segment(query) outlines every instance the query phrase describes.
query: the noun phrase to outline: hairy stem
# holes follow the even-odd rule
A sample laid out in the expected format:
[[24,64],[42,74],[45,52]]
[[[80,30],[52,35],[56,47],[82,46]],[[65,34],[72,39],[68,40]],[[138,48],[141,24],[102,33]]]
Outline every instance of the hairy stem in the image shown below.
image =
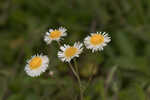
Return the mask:
[[72,59],[74,60],[75,69],[78,75],[79,75],[79,72],[77,64],[76,59]]
[[76,77],[77,78],[80,90],[80,100],[83,100],[83,94],[81,81],[79,75],[75,70],[70,62],[69,61],[69,65],[72,71]]
[[57,42],[60,47],[61,45],[61,44],[58,40]]

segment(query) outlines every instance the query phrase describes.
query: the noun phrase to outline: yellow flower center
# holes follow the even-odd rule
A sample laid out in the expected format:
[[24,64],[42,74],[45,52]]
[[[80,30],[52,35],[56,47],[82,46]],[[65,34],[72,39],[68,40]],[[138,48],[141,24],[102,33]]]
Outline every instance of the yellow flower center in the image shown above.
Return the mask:
[[77,48],[73,47],[69,47],[71,48],[67,48],[65,52],[65,56],[68,58],[74,56],[76,54],[77,50]]
[[40,67],[42,63],[42,59],[39,57],[34,57],[34,59],[33,57],[29,63],[31,69],[33,70]]
[[55,30],[51,32],[49,36],[50,38],[55,39],[60,37],[61,35],[61,31],[57,30]]
[[104,37],[102,35],[98,34],[93,34],[90,39],[91,44],[94,45],[98,45],[104,42]]

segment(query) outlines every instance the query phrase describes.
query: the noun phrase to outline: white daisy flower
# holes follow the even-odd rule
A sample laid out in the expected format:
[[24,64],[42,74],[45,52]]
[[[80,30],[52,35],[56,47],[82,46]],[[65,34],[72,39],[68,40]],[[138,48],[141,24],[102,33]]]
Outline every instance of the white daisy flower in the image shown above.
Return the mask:
[[83,49],[82,45],[83,47],[83,44],[78,42],[76,43],[72,46],[66,45],[60,47],[61,51],[58,52],[58,57],[64,62],[70,62],[72,58],[73,59],[75,57],[79,57],[79,55],[82,51]]
[[107,42],[108,44],[111,40],[111,39],[106,32],[98,32],[100,33],[96,32],[98,33],[91,33],[91,36],[87,36],[84,41],[84,43],[87,49],[92,49],[92,52],[96,51],[100,51],[104,49],[102,48],[107,45]]
[[31,59],[27,61],[27,65],[25,67],[25,71],[28,75],[32,77],[39,76],[40,76],[41,73],[45,72],[48,66],[49,62],[49,60],[47,56],[39,55],[34,55],[34,57],[33,55]]
[[49,29],[49,32],[46,32],[45,36],[44,37],[44,41],[48,44],[50,44],[52,40],[60,41],[58,40],[62,39],[60,38],[65,36],[68,34],[66,33],[67,29],[65,28],[61,27],[58,29],[56,29],[52,30],[54,29]]

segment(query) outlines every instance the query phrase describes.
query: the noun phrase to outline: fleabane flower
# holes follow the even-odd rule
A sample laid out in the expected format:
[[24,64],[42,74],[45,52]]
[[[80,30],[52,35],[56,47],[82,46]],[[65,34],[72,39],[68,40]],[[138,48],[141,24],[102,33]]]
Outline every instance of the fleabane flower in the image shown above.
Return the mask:
[[61,27],[58,29],[56,29],[52,30],[54,29],[49,29],[49,32],[46,32],[45,36],[44,37],[44,41],[48,44],[50,44],[53,40],[58,41],[61,39],[63,39],[61,38],[67,35],[66,31],[68,30],[65,28]]
[[75,57],[79,57],[79,54],[81,54],[83,49],[83,44],[78,42],[76,43],[72,46],[64,44],[65,45],[60,47],[61,51],[58,52],[58,57],[64,62],[70,62],[72,58],[73,59]]
[[27,61],[27,63],[25,67],[25,71],[29,76],[33,77],[40,76],[41,73],[45,72],[48,66],[49,62],[49,60],[47,56],[39,55],[35,55],[31,57],[31,59]]
[[98,32],[96,33],[91,33],[91,35],[86,37],[84,40],[84,43],[87,49],[91,49],[93,51],[91,52],[98,51],[102,51],[105,45],[106,47],[107,43],[108,43],[112,40],[111,39],[106,32]]

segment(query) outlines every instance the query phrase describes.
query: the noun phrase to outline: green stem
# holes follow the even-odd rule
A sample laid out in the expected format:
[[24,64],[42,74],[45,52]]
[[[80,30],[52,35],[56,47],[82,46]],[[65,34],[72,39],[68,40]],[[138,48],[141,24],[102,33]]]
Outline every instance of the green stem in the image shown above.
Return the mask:
[[77,78],[80,90],[80,100],[83,100],[83,94],[81,81],[79,76],[74,69],[71,63],[69,61],[69,65],[72,71],[76,77]]
[[79,72],[77,64],[76,59],[73,59],[74,61],[75,68],[77,73],[79,74]]
[[61,45],[61,44],[58,40],[57,42],[60,47]]

